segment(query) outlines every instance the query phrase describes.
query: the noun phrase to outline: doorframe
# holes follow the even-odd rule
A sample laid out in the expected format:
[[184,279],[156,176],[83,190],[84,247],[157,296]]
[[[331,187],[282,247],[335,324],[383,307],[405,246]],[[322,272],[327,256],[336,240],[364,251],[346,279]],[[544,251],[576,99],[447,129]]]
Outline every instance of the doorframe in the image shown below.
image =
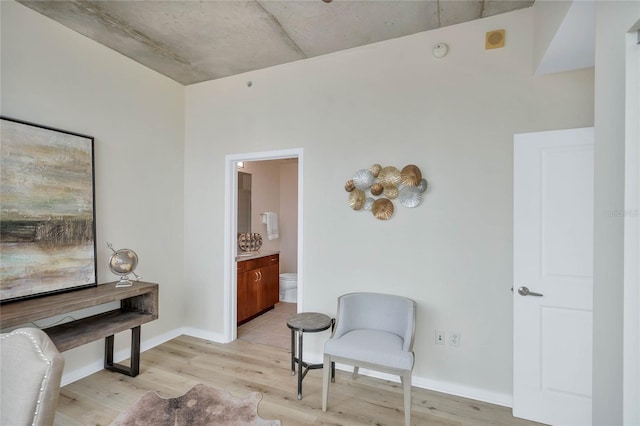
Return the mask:
[[225,185],[224,246],[224,271],[223,336],[225,344],[237,338],[236,320],[237,316],[237,277],[236,273],[237,237],[237,163],[244,161],[261,161],[296,158],[298,162],[298,199],[297,204],[298,226],[297,251],[297,306],[298,312],[303,310],[302,304],[304,288],[303,267],[303,154],[303,148],[235,154],[229,154],[225,156]]
[[640,255],[640,185],[638,181],[640,174],[640,124],[637,119],[640,109],[640,82],[638,78],[640,71],[640,45],[638,45],[640,34],[640,19],[626,35],[625,46],[626,77],[625,88],[625,195],[624,208],[624,304],[623,328],[623,424],[638,424],[640,420],[640,408],[637,403],[640,398],[640,340],[638,336],[640,332],[640,269],[637,260]]

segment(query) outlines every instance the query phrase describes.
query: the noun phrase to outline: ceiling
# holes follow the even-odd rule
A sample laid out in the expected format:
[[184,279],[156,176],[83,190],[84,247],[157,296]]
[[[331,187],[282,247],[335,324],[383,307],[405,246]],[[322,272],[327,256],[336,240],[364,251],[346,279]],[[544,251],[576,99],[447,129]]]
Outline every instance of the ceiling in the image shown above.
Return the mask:
[[282,1],[260,0],[158,1],[154,0],[116,1],[73,0],[33,1],[17,0],[22,4],[184,85],[220,78],[434,29],[532,6],[534,0],[287,0]]

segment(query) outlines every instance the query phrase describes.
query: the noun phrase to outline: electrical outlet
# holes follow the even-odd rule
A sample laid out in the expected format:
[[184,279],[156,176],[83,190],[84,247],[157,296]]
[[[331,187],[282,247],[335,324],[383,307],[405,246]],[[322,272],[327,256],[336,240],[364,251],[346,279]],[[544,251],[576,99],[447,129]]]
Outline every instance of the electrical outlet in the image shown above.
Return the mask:
[[458,332],[450,332],[449,335],[449,345],[455,347],[460,347],[461,334]]
[[441,331],[437,330],[435,330],[435,343],[439,345],[444,345],[445,343],[445,333]]

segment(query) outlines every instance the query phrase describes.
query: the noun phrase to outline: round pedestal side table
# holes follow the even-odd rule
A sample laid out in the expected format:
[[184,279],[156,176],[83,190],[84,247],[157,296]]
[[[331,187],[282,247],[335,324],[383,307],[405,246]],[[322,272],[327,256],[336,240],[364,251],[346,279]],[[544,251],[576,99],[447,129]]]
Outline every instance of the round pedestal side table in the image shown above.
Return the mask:
[[[287,325],[291,330],[291,374],[296,375],[295,366],[297,362],[298,368],[298,383],[297,396],[298,400],[302,399],[302,380],[310,370],[323,368],[323,364],[309,364],[303,361],[303,337],[304,333],[311,333],[324,331],[330,328],[333,330],[336,320],[324,314],[313,312],[306,313],[300,313],[293,316],[287,320]],[[332,380],[335,376],[335,366],[332,362]],[[296,333],[298,333],[298,343],[296,348]]]

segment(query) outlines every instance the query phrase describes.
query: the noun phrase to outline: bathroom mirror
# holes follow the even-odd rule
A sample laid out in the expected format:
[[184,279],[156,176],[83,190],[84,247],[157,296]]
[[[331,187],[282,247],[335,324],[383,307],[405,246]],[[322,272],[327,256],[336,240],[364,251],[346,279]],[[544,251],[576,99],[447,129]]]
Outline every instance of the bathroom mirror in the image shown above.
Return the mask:
[[251,174],[243,172],[238,172],[238,192],[237,219],[237,234],[246,233],[251,233]]

